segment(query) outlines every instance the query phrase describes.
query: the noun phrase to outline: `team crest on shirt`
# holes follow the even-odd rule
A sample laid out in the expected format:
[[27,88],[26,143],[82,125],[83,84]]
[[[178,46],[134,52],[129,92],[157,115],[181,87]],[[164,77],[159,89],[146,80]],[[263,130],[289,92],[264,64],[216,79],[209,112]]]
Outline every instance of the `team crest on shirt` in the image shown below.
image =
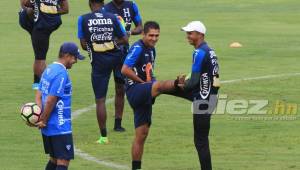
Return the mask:
[[95,16],[99,18],[102,18],[104,16],[100,13],[95,13]]
[[72,146],[70,145],[66,145],[66,149],[69,150],[70,150]]

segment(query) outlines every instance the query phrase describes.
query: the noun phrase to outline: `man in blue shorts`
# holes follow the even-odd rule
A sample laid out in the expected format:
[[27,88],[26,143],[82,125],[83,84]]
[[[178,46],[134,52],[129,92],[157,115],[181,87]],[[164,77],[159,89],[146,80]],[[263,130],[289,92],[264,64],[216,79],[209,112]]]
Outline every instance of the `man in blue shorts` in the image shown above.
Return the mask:
[[35,125],[40,128],[42,134],[45,152],[47,154],[49,154],[50,158],[46,166],[45,170],[67,170],[70,160],[74,158],[74,149],[72,136],[71,113],[71,106],[72,86],[67,69],[71,69],[72,65],[76,63],[77,59],[82,60],[85,58],[79,53],[78,45],[68,42],[62,45],[60,49],[58,61],[48,66],[43,73],[41,79],[37,93],[36,102],[42,109],[42,113],[39,122]]
[[48,51],[49,45],[50,36],[53,32],[59,28],[62,23],[61,15],[68,13],[69,8],[68,4],[68,0],[20,0],[21,4],[21,10],[19,13],[19,22],[20,26],[24,29],[30,34],[35,58],[33,66],[34,77],[34,81],[32,85],[32,90],[37,90],[40,80],[41,75],[46,67],[46,56]]
[[[120,48],[120,45],[129,43],[127,38],[125,29],[115,15],[101,10],[104,4],[103,0],[89,0],[89,4],[92,12],[84,15],[80,16],[78,20],[78,38],[80,39],[81,45],[83,49],[88,51],[91,60],[92,72],[91,76],[93,89],[95,94],[97,118],[100,131],[100,138],[96,141],[101,144],[106,144],[109,142],[107,136],[106,121],[107,117],[105,103],[109,80],[112,71],[116,69],[121,63],[122,52]],[[115,74],[115,81],[122,79]]]
[[[137,5],[133,1],[117,0],[112,0],[112,1],[105,5],[104,8],[105,11],[108,12],[115,14],[120,19],[124,22],[125,29],[128,37],[132,35],[138,35],[142,33],[142,21]],[[124,84],[124,79],[118,79],[118,81],[115,81],[115,88],[116,92],[115,99],[115,121],[114,130],[121,132],[126,130],[121,126],[121,125],[124,107],[124,97],[125,93]],[[121,64],[114,70],[114,74],[122,75],[121,74],[121,70],[120,72],[124,60],[128,52],[129,48],[129,44],[125,44],[120,47],[123,53],[121,58],[122,64]],[[131,30],[131,26],[133,22],[135,26],[135,28]],[[121,76],[116,76],[114,77],[119,77],[124,78]]]
[[144,144],[149,131],[150,126],[152,122],[151,120],[152,114],[152,106],[156,97],[164,93],[169,93],[177,89],[179,85],[183,84],[182,77],[175,80],[160,81],[156,81],[156,80],[153,74],[153,70],[156,56],[155,46],[159,38],[160,33],[160,29],[159,24],[153,21],[150,21],[145,23],[144,27],[143,38],[132,45],[126,58],[121,71],[127,77],[126,82],[126,93],[128,101],[134,112],[135,138],[133,142],[132,149],[132,169],[134,170],[141,169],[141,161],[143,153]]

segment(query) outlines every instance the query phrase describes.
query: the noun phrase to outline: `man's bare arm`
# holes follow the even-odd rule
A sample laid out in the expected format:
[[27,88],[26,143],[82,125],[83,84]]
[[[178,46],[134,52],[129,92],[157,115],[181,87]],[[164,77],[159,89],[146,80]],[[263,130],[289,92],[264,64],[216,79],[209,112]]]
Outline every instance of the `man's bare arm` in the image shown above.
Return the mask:
[[68,0],[63,0],[62,2],[61,0],[60,8],[57,9],[58,14],[65,15],[63,14],[68,14],[69,12],[69,7]]
[[50,116],[52,111],[54,108],[58,98],[57,96],[53,96],[49,95],[48,97],[47,95],[47,100],[45,104],[44,108],[39,121],[36,125],[40,128],[43,128],[47,126],[48,120]]
[[121,73],[130,79],[136,82],[141,83],[146,83],[141,79],[140,79],[132,69],[125,64],[124,64],[122,68]]

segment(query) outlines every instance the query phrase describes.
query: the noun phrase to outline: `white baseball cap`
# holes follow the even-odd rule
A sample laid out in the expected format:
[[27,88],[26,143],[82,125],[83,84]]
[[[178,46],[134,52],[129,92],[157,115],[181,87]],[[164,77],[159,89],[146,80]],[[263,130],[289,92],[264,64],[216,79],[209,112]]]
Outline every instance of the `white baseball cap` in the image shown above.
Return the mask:
[[193,21],[189,23],[188,22],[187,26],[184,27],[183,26],[181,30],[186,32],[190,32],[194,31],[204,34],[206,33],[206,28],[204,24],[200,21]]

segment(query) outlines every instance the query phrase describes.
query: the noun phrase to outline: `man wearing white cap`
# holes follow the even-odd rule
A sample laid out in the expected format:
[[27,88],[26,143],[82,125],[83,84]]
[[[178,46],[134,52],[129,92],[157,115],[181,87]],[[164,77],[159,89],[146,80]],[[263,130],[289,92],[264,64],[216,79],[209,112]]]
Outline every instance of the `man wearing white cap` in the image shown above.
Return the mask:
[[216,54],[208,45],[204,40],[206,32],[206,28],[202,22],[198,21],[193,21],[186,26],[181,29],[186,32],[188,42],[196,48],[193,54],[193,60],[191,76],[185,80],[184,86],[181,86],[181,92],[177,91],[177,95],[185,98],[193,102],[193,113],[194,135],[194,143],[197,150],[201,166],[201,170],[212,170],[211,160],[208,137],[209,133],[211,115],[215,108],[217,101],[217,95],[220,84],[218,70],[219,72],[219,67]]

